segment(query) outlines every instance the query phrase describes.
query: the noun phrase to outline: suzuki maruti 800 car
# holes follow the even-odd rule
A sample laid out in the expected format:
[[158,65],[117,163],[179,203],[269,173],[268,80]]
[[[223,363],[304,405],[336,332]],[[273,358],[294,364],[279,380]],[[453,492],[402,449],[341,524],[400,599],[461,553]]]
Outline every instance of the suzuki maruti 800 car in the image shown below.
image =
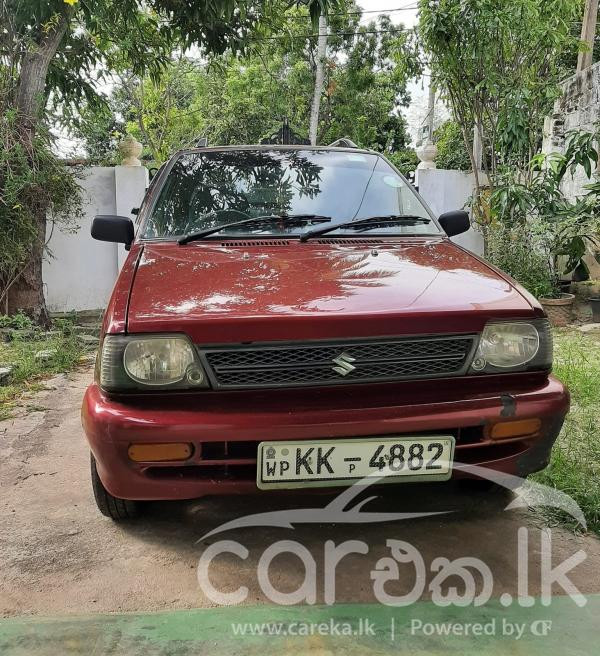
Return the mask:
[[136,229],[127,217],[99,216],[91,231],[96,239],[125,243],[130,250],[105,313],[94,384],[86,392],[81,416],[92,454],[92,483],[100,511],[116,520],[135,515],[142,500],[188,499],[208,495],[345,485],[386,474],[380,482],[436,481],[468,475],[458,462],[523,476],[544,468],[569,407],[568,391],[551,375],[552,339],[547,319],[537,301],[512,279],[448,239],[470,228],[467,213],[458,211],[435,217],[411,186],[382,155],[367,150],[326,147],[249,146],[187,150],[177,153],[153,180],[137,216]]

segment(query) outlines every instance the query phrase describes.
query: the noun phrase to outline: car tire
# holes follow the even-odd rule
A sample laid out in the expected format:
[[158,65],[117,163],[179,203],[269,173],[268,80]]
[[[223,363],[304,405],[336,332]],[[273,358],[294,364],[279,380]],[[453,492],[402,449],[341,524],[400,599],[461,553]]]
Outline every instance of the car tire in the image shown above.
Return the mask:
[[108,492],[102,483],[98,474],[94,456],[91,453],[91,476],[93,493],[98,508],[102,514],[116,521],[132,519],[138,516],[140,512],[140,502],[122,499],[115,497]]

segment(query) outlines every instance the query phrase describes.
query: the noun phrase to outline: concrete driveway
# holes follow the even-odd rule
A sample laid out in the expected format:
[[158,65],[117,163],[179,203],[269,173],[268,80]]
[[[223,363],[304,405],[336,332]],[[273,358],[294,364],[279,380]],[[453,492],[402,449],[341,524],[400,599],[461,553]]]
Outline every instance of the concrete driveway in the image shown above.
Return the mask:
[[[371,571],[380,558],[391,555],[385,540],[404,540],[418,548],[428,569],[422,599],[431,597],[432,562],[437,558],[479,557],[493,573],[493,598],[503,604],[517,596],[517,545],[519,528],[528,530],[529,595],[540,595],[540,540],[546,524],[540,514],[527,509],[505,511],[511,492],[468,493],[453,484],[406,485],[369,504],[368,509],[391,512],[452,511],[448,514],[372,525],[306,525],[290,528],[242,528],[199,542],[208,531],[229,520],[252,513],[277,509],[324,506],[331,498],[323,495],[210,498],[190,502],[149,504],[145,516],[135,523],[116,524],[98,514],[89,485],[89,453],[80,427],[79,410],[83,392],[92,374],[88,368],[67,376],[60,376],[48,382],[49,390],[38,394],[21,417],[0,423],[0,611],[4,617],[31,615],[51,616],[188,609],[214,606],[201,589],[195,574],[199,558],[206,545],[224,538],[241,542],[250,552],[244,561],[233,555],[218,557],[211,566],[210,579],[215,587],[227,593],[244,584],[249,591],[245,604],[257,606],[269,602],[257,582],[256,565],[265,548],[278,540],[296,540],[308,548],[321,573],[325,541],[363,540],[369,544],[369,554],[348,555],[337,568],[336,603],[373,603],[374,599]],[[562,527],[551,527],[552,563],[560,563],[582,549],[586,559],[569,572],[570,578],[583,594],[600,593],[600,541],[590,535],[575,535]],[[283,592],[297,589],[305,574],[296,556],[284,554],[274,559],[269,570],[272,584]],[[414,586],[414,577],[390,586],[391,594],[407,593]],[[318,575],[317,605],[323,603],[322,573]],[[566,593],[555,585],[554,593]]]

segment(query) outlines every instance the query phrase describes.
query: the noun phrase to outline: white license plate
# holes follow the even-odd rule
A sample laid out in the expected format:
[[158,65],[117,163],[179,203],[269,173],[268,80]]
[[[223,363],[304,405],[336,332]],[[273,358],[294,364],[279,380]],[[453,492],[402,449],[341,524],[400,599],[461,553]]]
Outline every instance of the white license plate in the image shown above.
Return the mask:
[[392,483],[404,480],[448,480],[451,475],[455,441],[453,436],[367,438],[308,441],[285,441],[263,442],[258,446],[257,485],[260,489],[337,486],[350,485],[360,479],[367,477],[378,478],[384,476],[379,482]]

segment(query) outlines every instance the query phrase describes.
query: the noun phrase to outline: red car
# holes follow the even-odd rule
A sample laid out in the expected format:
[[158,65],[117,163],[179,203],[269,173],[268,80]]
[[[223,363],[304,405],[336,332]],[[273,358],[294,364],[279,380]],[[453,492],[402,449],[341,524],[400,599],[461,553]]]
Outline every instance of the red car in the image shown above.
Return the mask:
[[83,425],[92,451],[92,483],[100,511],[116,520],[136,515],[142,500],[190,499],[207,495],[346,485],[387,474],[380,482],[434,481],[467,475],[458,462],[525,476],[545,467],[569,406],[569,392],[551,374],[553,337],[538,301],[510,278],[448,239],[469,229],[468,215],[460,210],[435,217],[410,184],[379,153],[351,148],[288,146],[242,146],[178,151],[154,179],[138,212],[136,227],[127,217],[99,216],[93,222],[93,238],[126,244],[130,250],[105,314],[94,383],[87,389],[82,410]]

